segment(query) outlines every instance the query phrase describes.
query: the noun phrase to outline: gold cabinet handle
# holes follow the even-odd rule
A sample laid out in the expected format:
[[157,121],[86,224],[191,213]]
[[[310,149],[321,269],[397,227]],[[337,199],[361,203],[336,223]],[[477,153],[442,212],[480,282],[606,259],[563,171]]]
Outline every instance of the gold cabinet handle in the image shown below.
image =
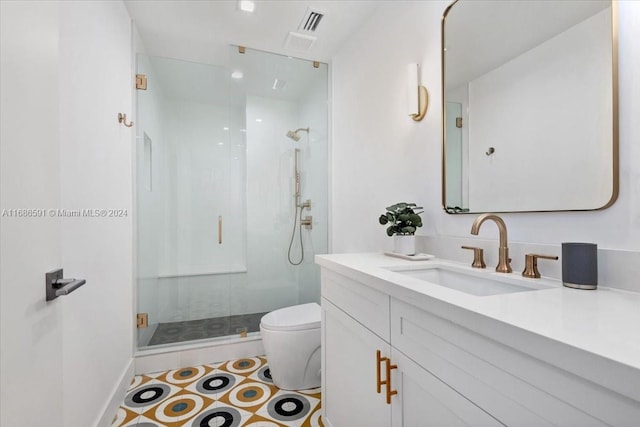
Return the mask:
[[222,244],[222,216],[218,216],[218,244]]
[[398,390],[392,390],[391,379],[391,370],[397,369],[397,365],[391,364],[391,360],[387,357],[385,361],[386,363],[386,391],[387,389],[386,396],[386,403],[391,405],[391,397],[398,394]]
[[377,392],[379,395],[381,392],[381,388],[384,383],[386,383],[381,380],[381,363],[388,358],[384,357],[386,358],[381,357],[381,351],[377,349],[376,354],[376,370],[377,376],[376,380]]
[[[384,357],[381,356],[381,351],[377,349],[376,354],[376,372],[377,376],[376,380],[377,392],[379,395],[384,384],[386,387],[386,400],[387,404],[391,404],[391,396],[398,394],[398,390],[392,390],[391,381],[391,370],[397,369],[397,365],[391,364],[390,358]],[[381,374],[381,365],[384,361],[385,367],[386,379],[382,381]]]

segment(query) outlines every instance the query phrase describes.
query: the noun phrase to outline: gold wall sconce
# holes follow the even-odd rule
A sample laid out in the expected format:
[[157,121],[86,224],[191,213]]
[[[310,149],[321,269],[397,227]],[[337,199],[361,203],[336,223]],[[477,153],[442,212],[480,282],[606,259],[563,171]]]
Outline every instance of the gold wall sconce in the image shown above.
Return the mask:
[[419,73],[419,64],[408,64],[408,106],[409,116],[415,121],[420,121],[425,117],[428,105],[428,93],[426,88],[420,84]]

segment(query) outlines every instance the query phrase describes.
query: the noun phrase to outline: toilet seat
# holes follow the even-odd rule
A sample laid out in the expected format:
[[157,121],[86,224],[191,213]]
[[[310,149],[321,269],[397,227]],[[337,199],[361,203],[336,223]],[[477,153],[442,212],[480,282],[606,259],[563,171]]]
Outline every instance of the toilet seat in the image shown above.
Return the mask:
[[299,331],[320,328],[321,318],[321,310],[319,305],[315,303],[309,303],[280,309],[271,312],[262,317],[261,322],[261,327],[267,329],[277,331]]

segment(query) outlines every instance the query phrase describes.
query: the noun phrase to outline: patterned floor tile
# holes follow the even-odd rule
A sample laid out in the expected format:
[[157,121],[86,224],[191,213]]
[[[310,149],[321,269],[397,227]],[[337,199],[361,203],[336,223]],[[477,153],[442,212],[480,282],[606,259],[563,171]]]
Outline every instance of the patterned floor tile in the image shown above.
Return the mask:
[[135,413],[141,414],[149,409],[158,405],[171,396],[179,392],[181,389],[166,383],[161,382],[157,380],[153,380],[145,383],[129,391],[125,397],[123,404],[123,407]]
[[193,393],[183,390],[154,406],[142,414],[144,416],[154,421],[166,424],[177,423],[180,425],[187,420],[194,417],[204,409],[214,403],[214,400],[202,395]]
[[302,423],[301,427],[324,427],[324,425],[321,419],[321,407],[320,403],[308,418]]
[[138,418],[139,414],[128,409],[123,407],[120,407],[112,423],[112,427],[128,426]]
[[324,427],[320,418],[321,410],[321,388],[296,392],[278,389],[273,383],[266,357],[258,356],[137,376],[133,379],[122,405],[114,419],[113,427],[250,427]]
[[245,425],[252,415],[252,413],[241,408],[236,407],[219,402],[215,402],[182,425],[180,427],[205,427],[212,426],[239,427]]
[[171,384],[183,388],[196,381],[215,369],[207,366],[196,366],[194,367],[190,367],[178,369],[166,372],[157,377],[157,380]]
[[248,376],[266,364],[266,359],[258,357],[252,358],[246,358],[230,361],[226,363],[219,366],[219,369],[239,375]]
[[301,427],[306,420],[320,405],[320,400],[311,396],[292,391],[278,390],[267,403],[257,410],[256,413],[270,420],[282,423],[291,427]]
[[161,423],[157,421],[147,418],[144,416],[140,416],[136,424],[132,424],[131,427],[180,427],[180,423]]
[[273,385],[247,379],[237,385],[219,398],[219,401],[232,406],[242,408],[253,413],[257,413],[279,390]]
[[247,422],[244,427],[287,427],[287,425],[279,423],[256,414],[254,414]]
[[222,370],[214,369],[206,375],[200,378],[199,380],[188,385],[185,390],[207,396],[211,399],[217,400],[218,399],[232,389],[238,384],[246,379],[242,376],[230,373]]
[[142,385],[151,381],[153,381],[153,377],[145,375],[137,375],[132,380],[130,385],[127,390],[130,391]]

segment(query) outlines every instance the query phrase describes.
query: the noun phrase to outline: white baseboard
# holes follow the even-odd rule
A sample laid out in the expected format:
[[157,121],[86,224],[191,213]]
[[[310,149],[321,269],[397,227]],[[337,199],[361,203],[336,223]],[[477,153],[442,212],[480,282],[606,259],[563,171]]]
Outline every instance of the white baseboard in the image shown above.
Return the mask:
[[169,370],[247,357],[251,357],[264,354],[264,348],[259,336],[254,338],[241,338],[230,341],[199,344],[189,344],[159,349],[137,351],[135,357],[135,374],[137,375]]
[[98,422],[94,425],[97,427],[111,427],[115,416],[116,416],[118,409],[124,400],[124,398],[134,376],[134,359],[131,359],[125,369],[111,395],[111,399],[106,403]]

